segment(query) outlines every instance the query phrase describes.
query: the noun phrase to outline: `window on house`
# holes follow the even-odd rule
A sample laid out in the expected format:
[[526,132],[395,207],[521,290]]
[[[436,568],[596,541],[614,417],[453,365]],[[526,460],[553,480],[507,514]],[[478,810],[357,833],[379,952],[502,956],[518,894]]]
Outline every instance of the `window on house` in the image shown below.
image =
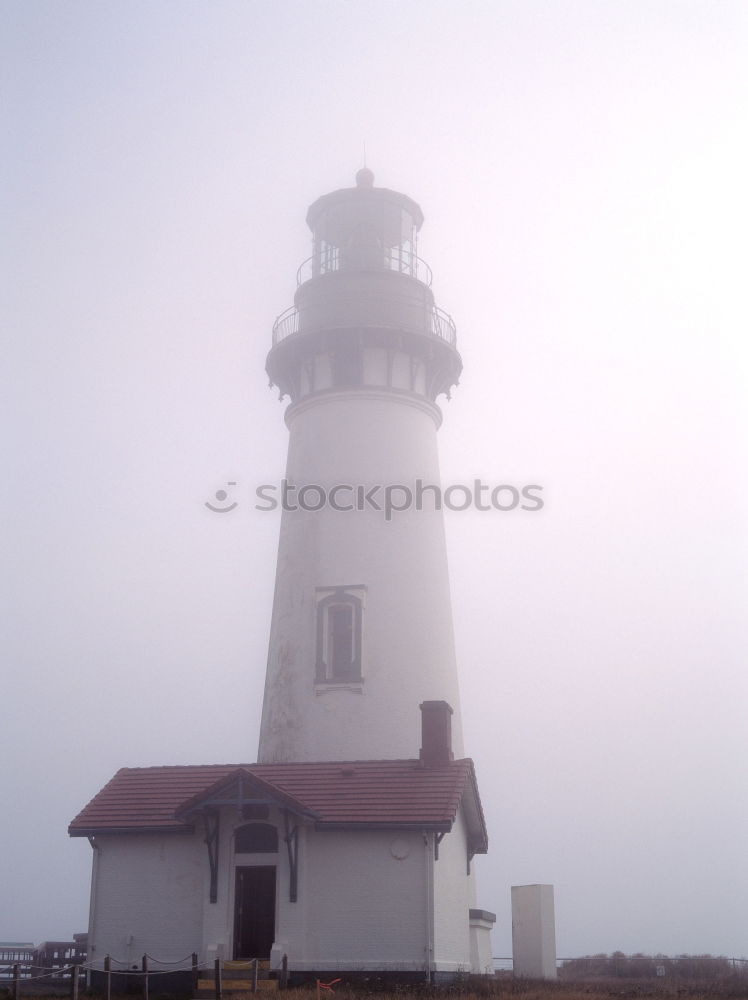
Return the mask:
[[265,823],[250,823],[238,828],[235,833],[235,852],[240,853],[278,853],[278,833],[276,827]]
[[316,681],[330,683],[362,680],[362,613],[363,603],[360,595],[351,591],[362,588],[337,588],[323,591],[317,606],[317,648]]

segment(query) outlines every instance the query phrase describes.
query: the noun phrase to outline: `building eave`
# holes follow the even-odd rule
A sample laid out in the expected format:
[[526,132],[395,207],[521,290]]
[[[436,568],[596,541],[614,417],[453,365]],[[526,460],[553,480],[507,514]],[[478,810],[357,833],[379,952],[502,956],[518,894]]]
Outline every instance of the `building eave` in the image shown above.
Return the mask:
[[316,831],[385,831],[389,830],[406,831],[419,831],[446,833],[451,831],[453,823],[448,821],[440,822],[424,822],[414,821],[392,822],[334,822],[318,821],[315,825]]
[[68,827],[68,836],[73,837],[84,837],[88,838],[106,835],[132,835],[155,834],[159,835],[168,834],[194,834],[195,828],[193,824],[181,823],[177,825],[124,826],[118,827],[110,826]]
[[488,838],[486,824],[479,792],[473,761],[468,758],[469,766],[462,794],[462,806],[468,828],[468,837],[472,854],[486,854],[488,850]]

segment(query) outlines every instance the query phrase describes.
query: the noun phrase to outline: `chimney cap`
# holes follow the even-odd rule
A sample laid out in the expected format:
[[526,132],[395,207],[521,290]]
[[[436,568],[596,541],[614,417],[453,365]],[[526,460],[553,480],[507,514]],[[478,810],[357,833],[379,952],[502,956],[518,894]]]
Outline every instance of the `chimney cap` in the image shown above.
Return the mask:
[[420,707],[421,711],[441,711],[445,710],[449,712],[450,716],[454,711],[449,703],[444,700],[428,700],[420,703]]

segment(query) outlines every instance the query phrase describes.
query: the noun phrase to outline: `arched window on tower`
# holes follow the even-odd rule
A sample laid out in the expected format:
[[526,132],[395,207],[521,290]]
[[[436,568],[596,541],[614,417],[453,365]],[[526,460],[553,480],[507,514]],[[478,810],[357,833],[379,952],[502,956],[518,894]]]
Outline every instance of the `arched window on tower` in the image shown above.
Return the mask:
[[350,676],[355,656],[354,641],[354,608],[349,602],[331,605],[328,612],[329,644],[329,668],[332,678],[344,678]]
[[278,832],[275,826],[265,823],[249,823],[238,828],[235,832],[235,853],[278,853]]
[[334,588],[319,592],[317,607],[317,648],[316,679],[317,683],[344,683],[362,680],[362,630],[363,604],[362,597],[351,591],[363,588]]

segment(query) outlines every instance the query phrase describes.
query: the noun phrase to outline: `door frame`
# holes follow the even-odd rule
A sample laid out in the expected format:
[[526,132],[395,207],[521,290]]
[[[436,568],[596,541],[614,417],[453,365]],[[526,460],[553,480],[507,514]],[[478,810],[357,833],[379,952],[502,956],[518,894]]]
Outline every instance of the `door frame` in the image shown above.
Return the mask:
[[[234,864],[233,893],[232,947],[231,952],[234,960],[256,958],[263,960],[269,958],[277,931],[278,911],[278,867],[276,855],[268,855],[274,859],[272,863]],[[245,956],[237,954],[239,943],[239,909],[241,898],[239,887],[240,872],[249,871],[257,869],[272,870],[274,874],[273,887],[273,912],[271,941],[268,950],[268,955],[251,955]]]

